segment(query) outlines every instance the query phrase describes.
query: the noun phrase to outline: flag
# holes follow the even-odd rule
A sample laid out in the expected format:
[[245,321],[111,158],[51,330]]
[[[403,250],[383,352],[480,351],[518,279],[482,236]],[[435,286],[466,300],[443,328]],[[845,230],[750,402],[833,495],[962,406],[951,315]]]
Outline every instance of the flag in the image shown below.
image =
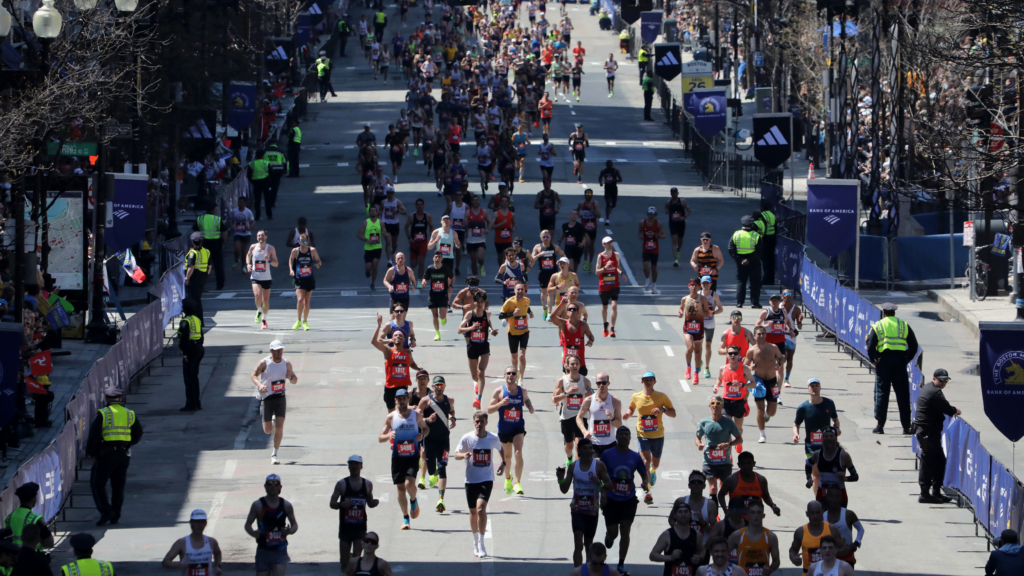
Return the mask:
[[130,249],[126,249],[125,251],[117,253],[116,255],[129,276],[137,283],[142,283],[147,278],[143,270],[137,266],[135,259]]
[[58,303],[52,306],[50,310],[46,315],[47,320],[53,329],[60,329],[69,324],[70,324],[70,320],[65,310],[58,300]]
[[36,376],[51,374],[53,372],[51,354],[50,350],[46,350],[38,353],[31,357],[30,362],[30,367],[31,375]]
[[32,377],[29,376],[25,378],[26,388],[27,393],[34,394],[47,395],[48,391],[45,387],[40,384]]

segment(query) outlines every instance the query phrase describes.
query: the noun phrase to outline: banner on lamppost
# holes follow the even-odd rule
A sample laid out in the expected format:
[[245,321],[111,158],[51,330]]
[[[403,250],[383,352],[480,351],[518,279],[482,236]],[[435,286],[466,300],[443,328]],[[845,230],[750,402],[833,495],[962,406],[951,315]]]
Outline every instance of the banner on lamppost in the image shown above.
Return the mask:
[[256,100],[256,87],[254,83],[242,82],[230,83],[228,95],[228,107],[227,122],[229,126],[241,132],[247,130],[255,120]]
[[111,254],[123,251],[144,238],[146,223],[146,211],[148,180],[148,176],[144,174],[128,174],[116,173],[115,178],[115,188],[114,199],[110,204],[112,211],[112,224],[107,227],[104,237]]
[[726,127],[726,118],[727,112],[725,95],[723,91],[717,94],[711,93],[702,95],[696,105],[696,110],[694,114],[694,124],[697,130],[705,137],[714,137]]
[[753,122],[754,156],[767,168],[773,168],[782,164],[791,157],[791,135],[792,117],[791,113],[774,113],[772,114],[754,114]]
[[726,94],[726,88],[697,88],[683,96],[683,107],[685,112],[695,117],[697,114],[699,105],[703,98],[713,95],[719,95],[724,99]]
[[859,201],[859,180],[840,180],[818,179],[807,181],[808,189],[807,212],[807,241],[829,257],[835,257],[855,244],[858,234],[857,213]]
[[655,61],[654,70],[657,76],[666,81],[670,81],[677,77],[682,71],[681,56],[680,47],[679,43],[659,43],[654,45],[654,59]]
[[1024,418],[1019,417],[1024,406],[1024,326],[1014,322],[979,322],[980,342],[979,359],[981,390],[985,414],[997,429],[1012,442],[1020,440],[1024,435]]
[[640,33],[641,37],[645,43],[653,43],[660,33],[664,13],[661,11],[641,12],[640,21]]

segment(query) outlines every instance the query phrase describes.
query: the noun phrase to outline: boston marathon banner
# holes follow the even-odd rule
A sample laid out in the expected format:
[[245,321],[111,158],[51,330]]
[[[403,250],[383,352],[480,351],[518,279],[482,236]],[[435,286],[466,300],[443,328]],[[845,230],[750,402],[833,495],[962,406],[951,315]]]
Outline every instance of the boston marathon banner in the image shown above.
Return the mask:
[[981,391],[985,413],[996,428],[1013,443],[1019,440],[1024,436],[1024,420],[1021,416],[1024,412],[1024,326],[1015,322],[980,322],[979,326],[981,334],[979,356]]
[[839,180],[819,179],[808,180],[807,221],[807,241],[829,257],[837,256],[855,244],[858,232],[857,216],[859,201],[859,180]]

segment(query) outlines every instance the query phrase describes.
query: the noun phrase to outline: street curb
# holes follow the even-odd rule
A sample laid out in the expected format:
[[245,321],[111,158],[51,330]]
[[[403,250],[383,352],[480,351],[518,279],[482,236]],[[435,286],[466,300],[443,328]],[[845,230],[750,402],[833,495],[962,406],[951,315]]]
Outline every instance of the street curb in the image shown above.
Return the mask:
[[956,301],[945,296],[933,290],[927,290],[926,292],[929,298],[938,303],[952,316],[956,318],[961,323],[971,330],[975,337],[980,337],[980,331],[978,325],[979,321],[977,317],[973,314],[956,306]]

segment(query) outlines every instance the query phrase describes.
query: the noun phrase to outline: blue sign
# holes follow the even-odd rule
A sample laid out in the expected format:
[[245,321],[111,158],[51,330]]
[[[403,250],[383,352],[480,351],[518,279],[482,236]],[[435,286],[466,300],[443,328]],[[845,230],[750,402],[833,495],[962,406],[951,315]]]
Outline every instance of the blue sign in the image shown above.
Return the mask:
[[301,47],[307,44],[310,40],[312,36],[311,27],[311,15],[307,13],[298,14],[296,25],[296,31],[293,37],[296,47]]
[[758,51],[759,52],[754,52],[754,67],[764,67],[764,62],[763,53]]
[[138,175],[126,174],[115,174],[115,191],[113,204],[113,225],[105,230],[105,242],[111,253],[122,252],[143,239],[146,227],[146,212],[148,179],[143,175],[140,179]]
[[232,83],[229,88],[227,122],[229,126],[241,132],[249,129],[255,119],[256,99],[256,85],[251,83]]
[[779,281],[782,286],[795,289],[800,284],[801,270],[804,259],[804,246],[798,242],[778,235],[775,254],[776,262],[776,273]]
[[809,259],[805,255],[801,270],[801,291],[804,304],[811,312],[816,319],[830,331],[835,331],[834,307],[833,303],[837,286],[837,280],[821,270]]
[[5,426],[13,420],[17,411],[18,395],[18,380],[20,372],[20,360],[19,356],[22,338],[22,323],[0,323],[0,427]]
[[857,217],[859,182],[855,180],[808,180],[807,221],[807,241],[829,257],[835,257],[854,245],[858,231]]
[[661,31],[663,12],[659,11],[653,11],[651,12],[642,12],[640,18],[640,30],[641,36],[645,43],[651,43],[655,41]]
[[1002,530],[1011,528],[1011,517],[1013,509],[1013,504],[1016,500],[1018,487],[1013,475],[1000,463],[993,459],[991,477],[991,493],[989,507],[989,532],[993,534],[1000,534]]
[[66,312],[59,301],[54,304],[46,315],[47,320],[51,327],[55,329],[59,329],[71,323],[70,320]]
[[731,19],[726,19],[724,20],[723,21],[723,29],[724,33],[728,33],[730,32],[732,28],[732,24]]
[[694,125],[701,134],[707,138],[714,137],[726,127],[726,98],[724,92],[720,93],[701,93],[700,98],[696,105]]
[[985,413],[996,428],[1013,443],[1024,437],[1024,418],[1019,417],[1024,406],[1024,331],[1019,328],[1014,329],[1014,323],[993,323],[985,322],[980,325],[980,375],[982,399]]

